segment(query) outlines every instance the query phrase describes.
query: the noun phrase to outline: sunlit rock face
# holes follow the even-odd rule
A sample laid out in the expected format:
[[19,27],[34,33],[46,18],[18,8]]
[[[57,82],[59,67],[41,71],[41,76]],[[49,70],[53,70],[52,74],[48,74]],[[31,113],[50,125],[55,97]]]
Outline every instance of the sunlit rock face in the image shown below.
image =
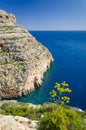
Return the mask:
[[[37,121],[34,120],[32,121],[24,117],[14,116],[12,116],[0,115],[0,129],[3,130],[37,130]],[[30,121],[31,124],[29,124]]]
[[16,24],[16,18],[15,16],[4,11],[0,10],[0,97],[2,98],[6,98],[21,97],[22,95],[26,95],[34,90],[35,88],[40,86],[42,82],[44,71],[45,73],[50,66],[50,64],[53,62],[53,58],[51,54],[48,49],[41,44],[25,29],[23,27]]

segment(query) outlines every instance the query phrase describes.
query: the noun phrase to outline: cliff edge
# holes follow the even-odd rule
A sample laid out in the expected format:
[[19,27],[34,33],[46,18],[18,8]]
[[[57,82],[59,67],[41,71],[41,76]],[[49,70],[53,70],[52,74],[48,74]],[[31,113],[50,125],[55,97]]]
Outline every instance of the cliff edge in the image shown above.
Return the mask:
[[45,73],[50,66],[50,65],[53,61],[53,58],[51,54],[48,49],[41,44],[25,29],[23,27],[16,24],[16,17],[13,15],[6,12],[2,10],[0,10],[0,97],[2,98],[6,98],[21,97],[22,95],[26,95],[34,90],[35,88],[40,86],[42,82],[44,71]]

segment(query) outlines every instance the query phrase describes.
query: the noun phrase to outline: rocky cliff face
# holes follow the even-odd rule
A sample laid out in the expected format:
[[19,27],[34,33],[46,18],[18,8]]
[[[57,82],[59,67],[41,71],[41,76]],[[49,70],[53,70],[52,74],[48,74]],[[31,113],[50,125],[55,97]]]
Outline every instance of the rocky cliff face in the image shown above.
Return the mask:
[[16,24],[16,19],[14,15],[6,13],[5,11],[0,10],[0,97],[3,98],[10,98],[17,97],[28,94],[28,93],[32,92],[35,88],[40,86],[42,82],[44,71],[45,73],[50,66],[50,65],[53,61],[53,58],[51,54],[48,50],[47,48],[42,45],[25,29],[23,27]]

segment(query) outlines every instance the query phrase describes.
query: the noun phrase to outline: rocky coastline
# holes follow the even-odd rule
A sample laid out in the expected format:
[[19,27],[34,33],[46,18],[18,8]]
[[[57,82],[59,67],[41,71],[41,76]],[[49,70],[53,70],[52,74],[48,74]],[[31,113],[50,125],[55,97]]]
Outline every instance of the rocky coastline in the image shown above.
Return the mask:
[[43,75],[47,70],[50,66],[51,64],[54,60],[51,53],[50,53],[48,49],[41,44],[23,27],[19,25],[17,25],[16,21],[16,17],[12,14],[8,14],[8,13],[2,10],[0,10],[0,98],[4,98],[5,99],[9,98],[22,97],[20,96],[26,95],[32,92],[35,88],[40,86],[42,82],[43,76]]

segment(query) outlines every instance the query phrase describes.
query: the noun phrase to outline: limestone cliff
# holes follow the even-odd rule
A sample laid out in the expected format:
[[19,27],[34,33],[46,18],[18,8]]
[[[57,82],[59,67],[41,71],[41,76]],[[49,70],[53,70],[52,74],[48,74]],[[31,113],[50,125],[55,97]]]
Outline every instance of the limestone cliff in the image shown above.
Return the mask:
[[28,94],[29,93],[35,89],[35,87],[39,87],[41,85],[43,77],[44,71],[45,73],[50,66],[50,65],[53,61],[53,58],[51,54],[46,47],[45,47],[41,44],[25,29],[23,27],[16,24],[16,20],[15,16],[4,11],[0,10],[0,97],[3,98],[10,98],[17,97]]

